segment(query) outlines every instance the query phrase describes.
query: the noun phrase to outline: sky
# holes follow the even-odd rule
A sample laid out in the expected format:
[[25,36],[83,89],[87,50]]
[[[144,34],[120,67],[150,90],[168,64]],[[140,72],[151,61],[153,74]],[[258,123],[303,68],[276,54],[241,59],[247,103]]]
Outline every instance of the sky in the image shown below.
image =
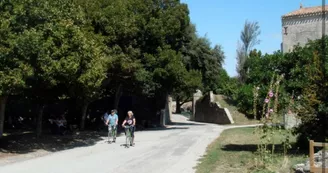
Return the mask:
[[323,2],[319,0],[241,0],[181,0],[182,3],[187,3],[190,13],[191,22],[195,24],[199,36],[206,36],[211,42],[213,46],[217,44],[221,45],[226,56],[224,66],[230,77],[236,76],[236,53],[237,43],[240,39],[240,33],[244,25],[246,20],[251,21],[257,21],[260,27],[261,33],[258,39],[261,40],[260,44],[254,47],[264,53],[272,53],[275,51],[280,50],[280,45],[282,41],[282,31],[281,16],[295,10],[300,9],[300,3],[305,7],[320,6]]

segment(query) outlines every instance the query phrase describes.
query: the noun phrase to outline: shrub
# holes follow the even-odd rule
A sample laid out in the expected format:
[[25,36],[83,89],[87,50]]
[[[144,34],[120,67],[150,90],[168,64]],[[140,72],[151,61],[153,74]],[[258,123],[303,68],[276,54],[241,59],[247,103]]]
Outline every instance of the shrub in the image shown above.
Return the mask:
[[237,103],[237,106],[240,112],[244,113],[247,117],[250,117],[253,113],[253,86],[251,85],[246,84],[244,85],[243,85],[239,88],[238,88],[236,92],[233,96],[233,100]]

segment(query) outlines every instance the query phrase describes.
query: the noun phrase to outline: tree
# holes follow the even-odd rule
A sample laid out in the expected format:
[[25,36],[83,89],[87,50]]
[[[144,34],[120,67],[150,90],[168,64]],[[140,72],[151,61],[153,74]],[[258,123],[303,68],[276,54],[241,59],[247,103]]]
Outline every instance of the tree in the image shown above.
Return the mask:
[[249,52],[249,50],[250,50],[256,45],[260,43],[260,40],[258,40],[258,36],[259,36],[261,32],[260,33],[260,28],[258,22],[248,22],[246,19],[244,26],[243,31],[241,31],[241,40],[243,44],[243,46],[245,50],[246,56]]
[[[81,130],[85,128],[86,112],[90,103],[102,97],[115,96],[114,108],[117,108],[122,92],[145,97],[161,98],[170,94],[177,96],[182,102],[188,99],[196,89],[203,88],[207,91],[211,90],[215,91],[223,81],[218,80],[224,59],[224,53],[221,46],[217,45],[212,48],[207,38],[198,37],[194,26],[190,24],[189,11],[187,5],[176,1],[128,0],[124,1],[118,0],[59,0],[55,1],[45,0],[41,1],[33,0],[2,0],[0,7],[0,63],[0,94],[1,98],[7,98],[7,96],[20,94],[21,97],[28,98],[39,109],[36,115],[37,123],[37,136],[41,135],[43,111],[47,106],[65,97],[77,102]],[[3,123],[4,104],[1,105],[0,130]],[[1,103],[5,103],[5,99],[0,99]]]
[[182,84],[175,86],[174,90],[173,91],[173,95],[176,101],[176,113],[181,113],[181,106],[185,103],[191,100],[193,95],[197,89],[202,89],[202,76],[200,72],[195,70],[188,71],[186,70],[183,75]]
[[182,4],[178,1],[149,1],[134,0],[122,1],[118,0],[108,1],[98,0],[94,1],[85,0],[74,2],[80,4],[85,10],[91,22],[95,32],[104,36],[104,42],[107,46],[110,54],[112,58],[109,64],[107,74],[109,80],[107,90],[107,95],[115,95],[115,100],[114,107],[118,106],[119,99],[123,92],[128,92],[132,93],[141,92],[149,96],[154,94],[155,85],[160,86],[152,81],[153,68],[147,64],[159,65],[150,61],[150,56],[155,63],[157,60],[158,49],[165,49],[164,47],[168,46],[178,53],[184,40],[183,35],[184,31],[189,24],[188,9],[186,5]]
[[248,57],[249,51],[256,45],[260,43],[260,40],[258,40],[258,36],[260,35],[260,28],[258,22],[248,22],[246,19],[243,30],[241,32],[241,36],[240,36],[242,44],[240,46],[238,42],[237,53],[237,70],[241,82],[244,82],[246,77],[247,69],[245,70],[243,67],[245,62]]
[[221,94],[228,96],[232,94],[230,88],[231,87],[233,87],[233,85],[231,80],[228,74],[225,69],[221,68],[219,74],[218,87],[216,91],[216,93]]
[[188,43],[186,45],[183,52],[184,56],[184,61],[186,64],[187,69],[191,69],[200,71],[202,75],[202,83],[204,87],[205,92],[210,91],[214,91],[218,88],[219,78],[220,69],[222,69],[222,65],[224,61],[225,56],[221,46],[217,45],[213,48],[211,48],[208,38],[204,37],[205,38],[200,38],[195,35],[189,36],[192,40]]
[[26,86],[25,79],[32,74],[31,66],[30,66],[23,60],[18,57],[14,55],[13,41],[18,38],[13,32],[12,24],[14,16],[15,5],[13,2],[4,0],[5,1],[0,1],[0,80],[0,139],[3,134],[3,130],[5,115],[5,111],[6,103],[8,96],[15,95],[21,93]]
[[[21,5],[25,8],[20,8],[15,20],[20,21],[15,26],[17,30],[23,31],[17,39],[14,45],[15,55],[29,63],[33,68],[33,76],[28,80],[28,84],[33,87],[26,91],[35,102],[38,108],[37,125],[37,136],[41,136],[43,110],[47,104],[57,100],[61,95],[72,96],[78,96],[83,104],[88,98],[95,96],[105,76],[104,70],[106,63],[101,43],[102,38],[97,36],[88,30],[88,23],[82,11],[68,0],[38,2],[34,1],[24,1]],[[85,116],[82,112],[81,117],[81,127],[84,128],[84,122]],[[27,15],[25,10],[31,10]],[[88,107],[84,103],[82,108]],[[18,20],[22,18],[26,20]]]
[[300,55],[306,57],[308,62],[307,64],[303,66],[304,72],[306,77],[306,83],[303,83],[303,89],[302,87],[301,97],[299,101],[297,101],[298,105],[295,109],[300,117],[302,121],[300,126],[295,129],[295,133],[298,134],[298,141],[302,148],[303,147],[307,146],[309,139],[317,141],[326,142],[328,141],[327,135],[328,131],[325,125],[328,125],[327,112],[328,108],[327,101],[328,83],[326,78],[327,74],[327,56],[328,51],[326,49],[322,49],[322,46],[326,47],[327,45],[328,37],[324,37],[324,38],[309,42],[306,46],[301,49],[293,50],[294,55]]
[[246,75],[246,73],[244,69],[244,65],[246,61],[247,60],[245,47],[238,42],[237,44],[237,48],[236,52],[237,56],[237,63],[236,70],[238,74],[239,81],[242,82],[244,79]]
[[75,44],[79,44],[76,54],[72,58],[76,62],[75,67],[76,67],[75,72],[71,78],[70,77],[71,82],[67,86],[70,91],[70,96],[77,98],[77,106],[80,110],[80,115],[81,119],[80,124],[80,129],[84,130],[85,126],[85,122],[88,105],[93,101],[99,98],[103,92],[103,87],[104,81],[106,77],[108,58],[104,52],[104,48],[102,44],[97,40],[97,36],[91,33],[87,33],[82,31],[77,31],[77,35],[73,37],[73,41]]

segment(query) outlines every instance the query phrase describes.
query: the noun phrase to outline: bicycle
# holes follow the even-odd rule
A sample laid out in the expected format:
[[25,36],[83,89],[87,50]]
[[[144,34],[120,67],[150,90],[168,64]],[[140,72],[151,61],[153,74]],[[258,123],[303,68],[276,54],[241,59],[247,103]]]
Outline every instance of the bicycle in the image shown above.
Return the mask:
[[116,139],[116,126],[114,125],[108,125],[108,143],[112,143],[110,141],[110,136],[112,136],[113,140],[114,143]]
[[125,130],[126,134],[125,132],[126,136],[126,146],[128,149],[131,144],[132,146],[132,139],[131,130],[133,129],[130,129],[134,127],[132,126],[124,126]]

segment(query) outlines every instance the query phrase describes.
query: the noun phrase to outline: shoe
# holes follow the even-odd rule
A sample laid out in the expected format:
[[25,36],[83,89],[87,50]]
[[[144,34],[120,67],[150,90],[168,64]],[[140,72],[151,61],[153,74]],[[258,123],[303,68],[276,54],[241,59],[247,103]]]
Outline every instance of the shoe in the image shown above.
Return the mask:
[[115,141],[114,139],[113,143],[117,142]]

